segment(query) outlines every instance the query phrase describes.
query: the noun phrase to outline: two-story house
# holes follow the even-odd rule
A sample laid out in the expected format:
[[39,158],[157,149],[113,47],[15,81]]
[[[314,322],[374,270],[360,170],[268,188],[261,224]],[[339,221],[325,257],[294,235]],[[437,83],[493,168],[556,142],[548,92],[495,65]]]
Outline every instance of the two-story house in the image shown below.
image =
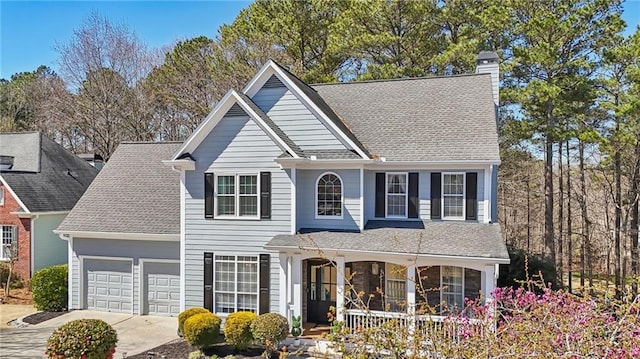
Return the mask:
[[180,171],[180,308],[204,306],[221,315],[237,311],[278,312],[288,317],[301,315],[304,322],[323,323],[330,306],[335,306],[337,318],[352,323],[360,313],[349,305],[353,291],[373,294],[368,306],[375,311],[405,311],[421,301],[461,306],[465,298],[475,298],[482,292],[489,300],[496,283],[498,265],[510,262],[496,219],[496,185],[499,156],[496,117],[498,98],[498,57],[493,53],[480,53],[477,74],[468,75],[312,85],[308,85],[274,62],[267,62],[241,92],[230,90],[166,164]]
[[66,263],[67,259],[67,244],[52,232],[59,225],[88,187],[98,172],[94,167],[39,132],[23,132],[21,133],[0,133],[0,232],[2,243],[0,250],[0,262],[14,261],[14,271],[27,281],[35,271],[47,266]]

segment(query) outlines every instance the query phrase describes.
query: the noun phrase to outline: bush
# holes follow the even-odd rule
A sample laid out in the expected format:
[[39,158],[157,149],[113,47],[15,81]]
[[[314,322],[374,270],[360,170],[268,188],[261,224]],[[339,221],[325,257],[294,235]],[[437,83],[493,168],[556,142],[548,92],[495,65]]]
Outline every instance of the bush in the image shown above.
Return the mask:
[[31,280],[31,288],[33,301],[37,310],[56,312],[67,310],[68,296],[68,267],[66,264],[47,267],[36,271]]
[[[4,288],[6,284],[9,273],[9,265],[6,263],[0,263],[0,285]],[[21,288],[25,285],[22,279],[17,273],[13,272],[11,275],[10,289],[16,289]]]
[[112,359],[118,339],[116,331],[107,323],[98,319],[82,319],[68,322],[58,328],[52,333],[47,342],[46,355],[50,358],[58,359],[69,358],[104,359]]
[[184,330],[184,324],[187,319],[194,315],[199,314],[206,313],[210,313],[210,311],[204,308],[198,307],[193,307],[195,308],[190,308],[185,310],[178,315],[178,335],[182,337]]
[[196,314],[188,318],[184,323],[183,333],[186,341],[192,346],[202,350],[207,349],[217,342],[220,336],[220,329],[221,319],[214,314],[208,312],[206,313]]
[[276,349],[276,344],[287,337],[289,330],[289,325],[287,319],[281,315],[276,313],[266,313],[257,317],[251,324],[251,329],[254,339],[267,347],[267,352],[274,352]]
[[[555,265],[539,256],[527,253],[523,250],[512,246],[508,246],[510,260],[510,264],[506,266],[504,265],[500,266],[500,271],[497,283],[498,287],[508,287],[517,288],[522,286],[523,282],[527,282],[527,278],[537,281],[544,280],[545,283],[551,283],[553,289],[560,289],[562,284],[556,282],[556,272]],[[538,290],[534,286],[532,289]]]
[[253,336],[251,330],[251,324],[257,317],[256,313],[244,311],[233,313],[228,316],[225,323],[224,330],[225,338],[226,342],[232,345],[238,350],[246,350],[248,346],[253,340]]

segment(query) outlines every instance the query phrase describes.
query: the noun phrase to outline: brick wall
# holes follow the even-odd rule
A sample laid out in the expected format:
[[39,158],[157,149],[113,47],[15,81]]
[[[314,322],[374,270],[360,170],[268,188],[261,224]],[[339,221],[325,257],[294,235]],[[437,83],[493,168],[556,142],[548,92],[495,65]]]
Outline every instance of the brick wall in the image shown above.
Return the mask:
[[30,279],[30,255],[31,251],[30,244],[30,226],[31,222],[29,218],[23,219],[11,213],[11,212],[20,211],[21,207],[16,200],[4,186],[0,185],[0,190],[2,190],[4,194],[4,203],[0,207],[0,225],[12,225],[18,227],[18,260],[15,264],[14,271],[18,274],[25,280]]

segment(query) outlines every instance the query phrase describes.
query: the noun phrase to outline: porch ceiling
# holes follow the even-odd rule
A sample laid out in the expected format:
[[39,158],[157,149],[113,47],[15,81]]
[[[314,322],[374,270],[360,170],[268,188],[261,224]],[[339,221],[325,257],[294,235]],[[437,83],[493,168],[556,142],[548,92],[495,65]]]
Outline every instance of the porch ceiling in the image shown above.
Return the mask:
[[429,221],[369,221],[362,232],[332,231],[317,229],[301,229],[298,235],[277,235],[264,247],[271,249],[283,249],[352,251],[425,255],[481,258],[486,259],[495,259],[502,262],[509,259],[508,253],[502,237],[499,225],[461,222]]

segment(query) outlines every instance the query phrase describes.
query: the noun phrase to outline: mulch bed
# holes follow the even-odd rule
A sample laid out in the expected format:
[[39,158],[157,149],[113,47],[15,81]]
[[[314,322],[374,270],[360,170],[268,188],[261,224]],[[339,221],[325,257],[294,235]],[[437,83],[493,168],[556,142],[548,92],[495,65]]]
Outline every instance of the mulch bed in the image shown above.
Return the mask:
[[[177,339],[175,340],[160,346],[136,355],[125,357],[128,359],[145,359],[149,358],[148,353],[152,352],[155,355],[151,358],[162,358],[163,354],[166,359],[187,359],[190,353],[196,350],[182,339]],[[240,353],[235,351],[234,348],[226,343],[219,343],[205,353],[208,357],[214,357],[223,358],[230,355],[237,359],[262,358],[263,348],[259,347],[251,347],[246,351]],[[117,350],[115,355],[118,355]]]
[[23,319],[23,322],[30,324],[38,324],[43,322],[57,317],[67,313],[68,312],[48,312],[44,311],[46,312],[40,312],[32,314],[28,316]]

